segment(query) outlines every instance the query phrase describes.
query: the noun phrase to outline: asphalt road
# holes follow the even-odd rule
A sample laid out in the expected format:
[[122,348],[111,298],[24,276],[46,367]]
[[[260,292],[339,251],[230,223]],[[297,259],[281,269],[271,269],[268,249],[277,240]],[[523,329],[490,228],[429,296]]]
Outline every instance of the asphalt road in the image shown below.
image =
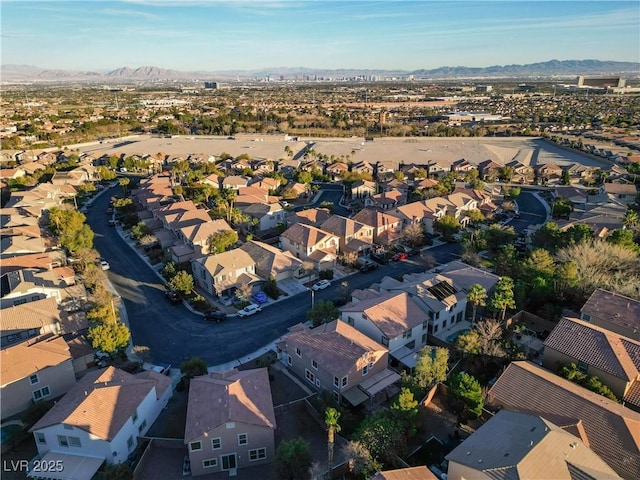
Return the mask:
[[349,216],[351,212],[350,212],[339,204],[343,194],[343,187],[341,183],[324,183],[320,184],[321,188],[320,194],[316,200],[313,203],[302,206],[295,207],[294,210],[299,211],[304,209],[317,207],[324,202],[328,202],[333,204],[333,212],[338,215]]
[[517,232],[521,232],[530,225],[541,224],[545,222],[547,218],[547,213],[545,207],[538,198],[534,195],[534,192],[522,190],[521,194],[517,198],[516,202],[518,206],[520,218],[516,219],[515,218],[509,223]]
[[[110,280],[122,298],[126,308],[134,345],[150,347],[154,363],[177,366],[183,361],[194,356],[200,357],[210,365],[217,365],[233,361],[257,350],[284,334],[290,326],[306,321],[306,313],[311,307],[311,294],[306,292],[274,304],[264,306],[262,312],[244,319],[233,318],[221,323],[207,322],[181,305],[172,305],[164,296],[164,286],[156,274],[126,243],[108,223],[109,217],[105,214],[111,194],[117,192],[116,188],[93,200],[93,206],[86,214],[88,222],[95,233],[95,247],[110,264],[111,268],[107,273]],[[395,277],[405,273],[425,271],[425,264],[419,256],[400,262],[394,262],[367,273],[356,273],[344,279],[349,285],[350,290],[367,287],[387,275]],[[446,244],[427,250],[440,264],[456,259],[460,249],[459,244]],[[340,296],[340,281],[335,281],[329,288],[315,293],[315,300],[330,300]]]

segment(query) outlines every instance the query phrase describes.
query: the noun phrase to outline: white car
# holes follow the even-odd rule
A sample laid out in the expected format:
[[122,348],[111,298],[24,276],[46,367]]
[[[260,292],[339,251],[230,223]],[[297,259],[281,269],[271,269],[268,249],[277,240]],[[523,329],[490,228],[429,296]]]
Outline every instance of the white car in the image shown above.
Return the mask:
[[330,281],[325,279],[320,281],[316,283],[312,286],[312,290],[317,291],[325,289],[329,287],[330,285]]
[[110,266],[108,262],[104,260],[101,260],[100,263],[101,269],[105,271],[110,269]]
[[238,315],[242,318],[244,318],[252,315],[262,311],[261,307],[255,304],[249,304],[243,309],[238,311]]

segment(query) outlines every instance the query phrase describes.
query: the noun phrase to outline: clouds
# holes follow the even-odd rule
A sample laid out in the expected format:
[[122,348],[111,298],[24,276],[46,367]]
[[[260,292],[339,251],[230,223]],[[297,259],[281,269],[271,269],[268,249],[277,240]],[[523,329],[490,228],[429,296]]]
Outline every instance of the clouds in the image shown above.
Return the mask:
[[555,57],[637,61],[639,54],[640,20],[636,2],[412,1],[379,1],[217,0],[129,0],[125,1],[3,2],[3,63],[29,63],[48,68],[82,68],[88,51],[94,66],[101,61],[105,69],[136,61],[145,64],[162,61],[162,67],[189,70],[200,70],[203,57],[214,59],[219,69],[248,69],[278,65],[300,65],[319,68],[365,68],[416,69],[455,64],[475,66],[540,61]]

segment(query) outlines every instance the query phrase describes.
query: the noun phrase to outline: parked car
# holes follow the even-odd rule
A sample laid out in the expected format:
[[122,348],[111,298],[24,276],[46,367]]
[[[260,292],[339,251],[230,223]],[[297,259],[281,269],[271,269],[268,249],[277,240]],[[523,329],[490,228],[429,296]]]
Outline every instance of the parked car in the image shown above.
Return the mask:
[[325,279],[315,283],[311,288],[313,289],[311,290],[317,291],[325,289],[329,287],[330,285],[330,281]]
[[250,304],[243,309],[239,311],[238,310],[238,315],[242,318],[244,318],[255,314],[262,311],[261,307],[258,305],[254,304]]
[[108,221],[108,225],[111,227],[115,227],[117,222],[116,221],[116,220],[111,219]]
[[104,260],[100,260],[100,263],[101,269],[105,271],[110,269],[110,266],[108,262]]
[[264,292],[260,291],[259,291],[252,294],[252,298],[259,304],[263,304],[267,302],[268,301],[268,297],[267,296]]
[[213,311],[205,313],[203,317],[205,321],[211,321],[220,322],[226,320],[227,316],[224,312],[215,310],[217,311]]
[[371,258],[375,260],[377,263],[385,265],[389,263],[389,259],[386,254],[373,254],[372,253]]
[[378,268],[378,264],[374,262],[370,261],[366,262],[367,263],[362,264],[360,268],[360,272],[366,273],[367,272],[374,270]]
[[182,303],[182,299],[178,292],[172,290],[168,290],[164,292],[166,297],[170,302],[174,304]]
[[394,254],[392,258],[393,261],[400,261],[408,258],[409,256],[407,253],[403,252],[399,252],[395,254]]

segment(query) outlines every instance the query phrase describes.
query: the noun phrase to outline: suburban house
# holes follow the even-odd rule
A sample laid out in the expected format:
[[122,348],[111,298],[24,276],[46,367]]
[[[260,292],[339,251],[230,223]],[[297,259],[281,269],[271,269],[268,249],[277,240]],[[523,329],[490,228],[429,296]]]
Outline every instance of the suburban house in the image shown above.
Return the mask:
[[77,298],[87,297],[84,287],[75,283],[75,272],[69,267],[63,267],[50,270],[26,269],[11,271],[0,276],[0,308],[5,308],[47,298],[53,298],[59,303],[70,297]]
[[370,480],[439,480],[437,476],[429,470],[426,466],[422,465],[422,466],[411,467],[377,472]]
[[339,240],[339,247],[341,253],[352,252],[359,256],[366,255],[371,251],[373,242],[373,228],[369,226],[349,218],[337,215],[333,215],[320,226],[321,230],[328,232],[337,236]]
[[0,311],[0,321],[1,343],[2,348],[22,341],[30,338],[49,333],[52,334],[57,334],[61,332],[61,328],[60,324],[61,320],[59,308],[55,298],[51,297],[5,308]]
[[531,362],[517,360],[509,365],[487,393],[487,405],[541,416],[559,426],[579,439],[601,458],[620,476],[627,479],[637,478],[640,467],[640,414],[570,381],[566,380]]
[[[118,464],[124,462],[134,453],[138,443],[138,437],[145,435],[172,396],[171,379],[166,376],[149,370],[133,375],[113,367],[89,372],[31,428],[41,461],[46,462],[52,459],[60,459],[72,466],[82,459],[85,475],[79,478],[90,478],[103,462]],[[66,474],[56,478],[75,479],[78,472],[64,470]]]
[[216,219],[181,227],[178,232],[180,237],[185,244],[192,249],[192,255],[205,255],[210,253],[209,241],[210,237],[219,233],[227,231],[234,231],[224,219]]
[[330,175],[332,180],[335,181],[341,180],[343,174],[349,171],[348,165],[340,162],[336,162],[326,167],[326,174]]
[[400,239],[400,233],[402,229],[402,219],[374,208],[364,208],[351,218],[352,220],[369,226],[373,228],[373,243],[379,245],[387,247]]
[[640,411],[640,347],[640,342],[578,319],[564,318],[556,326],[544,342],[543,366],[552,371],[556,371],[561,367],[570,363],[575,363],[580,371],[590,376],[594,375],[630,408]]
[[400,190],[390,190],[381,193],[375,194],[365,198],[364,202],[365,206],[376,207],[384,211],[389,210],[406,203],[406,197]]
[[263,231],[277,228],[281,224],[286,224],[286,212],[278,202],[273,203],[254,203],[243,207],[239,207],[242,212],[249,217],[249,225],[254,226],[257,231]]
[[7,347],[0,350],[0,369],[2,373],[0,380],[0,395],[2,399],[2,418],[6,418],[24,411],[36,401],[54,399],[65,394],[76,382],[71,353],[67,344],[61,336],[43,336]]
[[267,369],[261,368],[252,370],[217,372],[194,378],[190,382],[184,441],[188,448],[192,476],[196,476],[219,472],[228,472],[229,476],[236,476],[238,469],[273,462],[275,455],[274,434],[276,423]]
[[480,175],[483,180],[487,180],[492,181],[498,177],[500,169],[504,166],[490,159],[479,163],[478,168]]
[[403,228],[410,225],[421,224],[427,233],[433,233],[433,222],[447,215],[447,212],[455,207],[445,198],[438,197],[423,201],[415,202],[400,206],[393,210],[389,211],[390,214],[402,220]]
[[478,203],[475,199],[463,192],[459,191],[446,196],[447,201],[451,204],[448,210],[448,214],[458,220],[463,227],[468,224],[469,219],[466,215],[467,212],[478,209]]
[[333,215],[325,208],[311,208],[305,210],[290,212],[287,215],[287,220],[288,226],[298,223],[302,223],[308,225],[319,228],[321,224]]
[[497,478],[520,478],[530,480],[568,479],[587,478],[594,480],[620,479],[617,473],[589,448],[588,444],[550,421],[541,416],[502,409],[445,457],[448,461],[447,480],[493,480]]
[[545,163],[536,166],[535,170],[539,179],[543,181],[554,181],[559,180],[563,172],[561,167],[552,163]]
[[360,160],[360,161],[352,163],[351,168],[353,172],[370,174],[371,176],[374,172],[374,168],[369,162],[362,160]]
[[622,295],[598,288],[590,296],[580,310],[580,319],[629,338],[636,338],[640,329],[640,301]]
[[268,279],[272,277],[277,281],[292,278],[300,279],[307,275],[303,262],[287,251],[283,251],[275,247],[262,242],[251,240],[242,245],[239,249],[246,252],[255,263],[255,273],[263,279]]
[[340,308],[342,320],[375,341],[388,348],[390,355],[395,362],[399,362],[409,368],[413,368],[416,363],[416,354],[427,342],[427,330],[429,323],[429,317],[416,302],[414,298],[406,292],[382,293],[367,290],[368,297],[358,301],[357,296],[348,304]]
[[[315,388],[332,392],[337,402],[345,398],[355,407],[383,389],[367,390],[367,386],[362,387],[363,382],[372,378],[399,379],[398,375],[387,369],[388,359],[388,349],[344,322],[335,320],[311,329],[303,324],[291,327],[289,331],[277,345],[279,358],[289,368]],[[380,386],[379,381],[373,385]],[[392,381],[385,385],[391,385]]]
[[467,160],[463,158],[457,160],[452,163],[451,167],[451,171],[460,174],[464,177],[464,174],[477,168]]
[[251,285],[262,280],[256,274],[256,264],[249,254],[243,250],[237,248],[232,250],[191,260],[194,280],[197,284],[209,293],[221,298],[231,299],[235,294],[237,288],[245,284]]
[[611,200],[626,204],[631,204],[635,202],[637,197],[638,192],[634,184],[612,183],[604,183],[604,190]]
[[280,241],[282,249],[290,252],[301,260],[313,263],[315,269],[319,271],[331,268],[335,266],[339,245],[339,237],[312,226],[299,223],[293,225],[280,235]]
[[208,176],[202,180],[202,183],[209,185],[217,189],[220,189],[221,184],[224,177],[213,173]]
[[248,185],[249,179],[248,177],[233,175],[223,178],[222,183],[222,187],[228,189],[234,190],[238,191],[241,187],[245,187]]
[[377,188],[376,183],[372,181],[362,180],[357,180],[350,185],[350,192],[352,198],[361,198],[368,197],[377,193]]

